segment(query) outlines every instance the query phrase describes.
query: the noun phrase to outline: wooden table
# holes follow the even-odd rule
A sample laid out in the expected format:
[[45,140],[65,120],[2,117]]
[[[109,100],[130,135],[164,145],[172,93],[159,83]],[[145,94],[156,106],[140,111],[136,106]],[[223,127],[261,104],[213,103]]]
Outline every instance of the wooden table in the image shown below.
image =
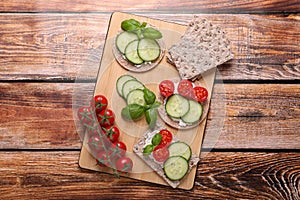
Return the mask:
[[[211,1],[160,1],[154,0],[145,2],[120,0],[116,2],[91,0],[55,1],[27,0],[19,1],[9,0],[0,2],[0,116],[0,199],[154,199],[180,198],[202,199],[300,199],[300,53],[300,0],[272,0],[240,1],[221,0]],[[78,164],[81,142],[74,125],[72,109],[72,97],[76,76],[82,66],[98,67],[101,57],[101,46],[106,34],[110,16],[113,11],[122,11],[183,24],[187,23],[194,14],[199,14],[224,28],[233,42],[235,58],[229,62],[219,67],[221,76],[217,76],[206,130],[207,134],[216,130],[211,123],[218,111],[220,104],[219,96],[225,95],[226,117],[219,139],[212,151],[202,158],[198,165],[195,186],[191,191],[175,190],[168,187],[126,178],[116,178],[112,175],[80,169]],[[95,81],[95,74],[88,72],[81,77],[80,84],[89,90]],[[209,144],[204,140],[203,149],[208,148]],[[223,81],[225,90],[220,90]]]

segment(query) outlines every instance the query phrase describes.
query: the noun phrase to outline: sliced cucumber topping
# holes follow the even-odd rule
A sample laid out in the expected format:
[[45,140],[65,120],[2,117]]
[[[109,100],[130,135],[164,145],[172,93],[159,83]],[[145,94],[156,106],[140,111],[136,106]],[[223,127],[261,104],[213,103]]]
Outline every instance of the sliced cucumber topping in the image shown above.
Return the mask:
[[125,51],[125,55],[126,59],[134,64],[138,65],[143,63],[145,61],[143,60],[139,57],[137,49],[138,47],[139,40],[135,40],[131,42],[126,46]]
[[140,89],[138,89],[131,91],[127,96],[127,102],[128,106],[130,104],[138,104],[144,106],[146,105],[146,102],[144,98],[144,91]]
[[168,98],[165,107],[166,111],[168,115],[174,118],[179,118],[183,116],[188,112],[190,108],[189,101],[180,95],[176,94],[175,94]]
[[135,33],[127,32],[126,31],[121,33],[117,36],[116,41],[116,45],[119,51],[123,54],[125,53],[125,49],[128,44],[133,41],[138,39],[138,37]]
[[189,145],[183,142],[177,142],[173,143],[168,147],[170,155],[171,156],[181,156],[187,160],[187,162],[190,158],[192,154],[192,153],[191,149]]
[[166,175],[169,179],[174,181],[182,179],[187,173],[189,168],[188,161],[184,158],[180,156],[172,156],[174,157],[170,157],[165,161],[164,166],[164,171]]
[[151,39],[147,38],[144,38],[140,40],[138,44],[138,54],[141,59],[147,62],[153,61],[157,59],[159,57],[160,53],[160,47],[156,40]]
[[189,100],[190,109],[189,110],[185,115],[181,118],[185,123],[192,124],[196,122],[201,118],[203,111],[202,105],[199,103],[195,101],[191,100]]
[[119,77],[117,81],[116,86],[117,91],[120,96],[123,96],[122,92],[122,88],[124,83],[129,80],[135,80],[135,78],[133,76],[129,75],[123,75]]
[[144,85],[140,82],[136,80],[129,80],[127,81],[123,84],[122,91],[123,98],[124,96],[127,100],[127,95],[132,91],[138,89],[144,90],[142,89],[144,89]]

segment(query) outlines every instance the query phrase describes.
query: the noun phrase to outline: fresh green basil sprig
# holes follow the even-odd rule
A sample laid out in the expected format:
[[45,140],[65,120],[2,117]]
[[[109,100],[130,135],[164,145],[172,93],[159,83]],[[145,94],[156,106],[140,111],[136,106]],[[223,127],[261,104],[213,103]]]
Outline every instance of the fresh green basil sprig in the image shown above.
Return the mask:
[[151,27],[147,27],[146,28],[147,24],[146,22],[141,23],[138,21],[134,19],[130,19],[122,21],[121,26],[121,28],[125,31],[133,32],[136,33],[139,38],[143,38],[158,39],[162,38],[162,35],[160,31]]
[[148,144],[148,145],[144,147],[143,151],[143,155],[146,156],[150,155],[154,150],[157,145],[159,145],[162,139],[162,135],[158,133],[154,135],[151,141],[151,144]]
[[125,107],[122,109],[121,113],[122,117],[128,120],[136,120],[140,118],[145,114],[146,120],[146,121],[151,129],[155,128],[156,123],[157,119],[157,108],[162,105],[161,104],[160,102],[156,101],[156,96],[152,91],[147,88],[146,88],[142,91],[144,91],[144,98],[145,100],[147,105],[143,106],[138,104],[129,104]]

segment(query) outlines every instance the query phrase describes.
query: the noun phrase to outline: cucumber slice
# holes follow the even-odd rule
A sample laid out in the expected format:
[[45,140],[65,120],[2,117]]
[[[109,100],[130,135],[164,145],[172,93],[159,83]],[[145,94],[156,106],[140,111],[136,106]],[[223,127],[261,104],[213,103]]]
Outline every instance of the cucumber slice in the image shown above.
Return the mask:
[[140,40],[138,44],[138,54],[140,58],[147,62],[153,61],[157,59],[159,57],[160,53],[160,47],[156,40],[151,39],[147,38],[144,38]]
[[129,75],[123,75],[119,77],[116,83],[116,88],[119,95],[123,97],[122,90],[123,85],[126,81],[131,80],[135,80],[135,78],[133,76]]
[[188,113],[187,113],[181,118],[185,123],[192,124],[198,121],[201,117],[203,112],[203,108],[201,104],[193,100],[189,100],[189,102],[190,108]]
[[127,102],[128,106],[130,104],[138,104],[144,106],[146,105],[146,102],[144,98],[144,94],[143,90],[139,89],[138,89],[131,91],[127,96]]
[[144,89],[144,85],[140,82],[136,80],[129,80],[127,81],[123,84],[122,91],[123,98],[124,96],[127,100],[127,95],[132,91],[138,89],[144,90],[142,89]]
[[138,47],[139,40],[135,40],[131,42],[126,46],[125,51],[125,56],[127,60],[134,64],[138,65],[143,63],[145,61],[143,60],[139,57],[137,49]]
[[174,157],[169,157],[164,163],[164,170],[165,174],[169,179],[174,181],[182,179],[187,173],[189,168],[188,161],[184,158],[180,156],[172,156]]
[[118,50],[123,54],[125,53],[125,49],[128,44],[133,41],[138,39],[138,37],[135,33],[127,32],[126,31],[121,33],[117,36],[116,41],[116,45]]
[[185,98],[180,95],[176,94],[175,94],[168,98],[165,107],[166,111],[168,115],[174,118],[179,118],[183,116],[187,113],[188,113],[189,109],[190,109],[189,105],[189,101]]
[[187,160],[188,162],[190,158],[192,154],[192,153],[191,149],[189,145],[183,142],[174,142],[176,143],[172,143],[168,148],[170,155],[171,156],[181,156]]

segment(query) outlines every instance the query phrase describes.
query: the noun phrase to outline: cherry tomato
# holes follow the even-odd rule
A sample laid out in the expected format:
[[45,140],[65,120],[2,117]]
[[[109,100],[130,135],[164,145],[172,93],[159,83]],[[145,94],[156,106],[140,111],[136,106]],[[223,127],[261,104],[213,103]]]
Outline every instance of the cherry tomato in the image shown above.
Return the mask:
[[163,95],[161,96],[167,97],[171,96],[174,92],[174,83],[172,81],[168,80],[163,80],[159,85],[159,89],[161,94]]
[[125,154],[127,149],[126,145],[122,142],[121,141],[117,141],[113,143],[112,144],[110,150],[112,152],[112,156],[115,157],[123,157]]
[[120,172],[124,173],[128,173],[132,171],[133,165],[133,164],[132,160],[128,157],[123,157],[119,158],[116,162],[116,169]]
[[107,98],[103,95],[96,95],[93,99],[91,105],[93,107],[94,107],[97,114],[101,112],[102,110],[106,110],[107,108],[108,102]]
[[102,110],[97,116],[98,120],[100,124],[100,126],[105,127],[113,125],[115,120],[115,116],[113,111],[109,109],[105,109],[107,110]]
[[103,167],[108,166],[110,166],[110,157],[105,151],[101,151],[97,154],[96,159],[98,165]]
[[207,100],[208,96],[208,92],[206,88],[198,86],[196,86],[195,88],[194,86],[194,90],[195,100],[196,100],[201,103]]
[[186,79],[184,79],[180,81],[178,85],[178,93],[183,96],[187,98],[192,98],[193,96],[193,87],[192,82]]
[[162,139],[159,145],[165,147],[163,146],[168,146],[171,142],[173,138],[172,133],[166,129],[162,129],[159,133],[162,135]]
[[115,126],[109,126],[105,127],[102,127],[102,129],[104,133],[109,139],[112,143],[113,142],[117,141],[120,135],[120,133],[119,129]]
[[169,156],[169,151],[167,147],[162,147],[164,148],[160,148],[153,151],[153,156],[156,161],[160,162],[164,162]]
[[90,148],[91,151],[93,152],[97,152],[104,151],[104,147],[105,148],[109,147],[107,140],[105,140],[101,139],[99,135],[95,133],[96,134],[94,134],[89,137],[88,144]]
[[93,117],[94,113],[91,108],[86,106],[83,106],[78,109],[77,115],[80,121],[83,125],[92,125],[93,123]]

